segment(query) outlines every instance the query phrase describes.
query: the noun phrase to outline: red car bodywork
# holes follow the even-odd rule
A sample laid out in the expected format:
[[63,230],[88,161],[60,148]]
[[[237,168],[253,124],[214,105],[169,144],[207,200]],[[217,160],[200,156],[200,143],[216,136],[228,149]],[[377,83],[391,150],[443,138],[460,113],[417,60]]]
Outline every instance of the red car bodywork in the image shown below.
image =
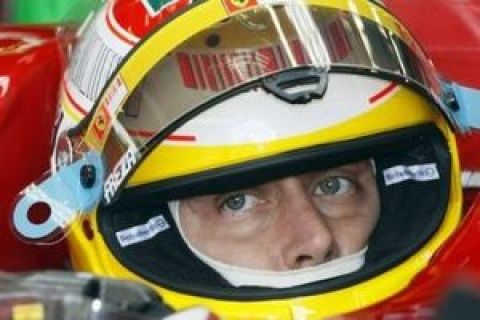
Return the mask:
[[[8,216],[16,194],[31,181],[40,177],[43,172],[48,169],[52,132],[57,114],[57,92],[68,54],[68,49],[72,42],[72,33],[59,32],[56,28],[44,27],[40,28],[0,27],[0,141],[1,153],[0,162],[2,169],[0,173],[0,241],[3,251],[0,261],[0,270],[19,271],[48,268],[62,268],[68,257],[63,243],[47,248],[27,245],[15,239],[9,229]],[[433,0],[421,1],[384,0],[385,5],[404,22],[424,48],[437,67],[447,78],[468,86],[480,88],[480,3],[472,1]],[[436,255],[428,268],[419,274],[406,289],[379,304],[361,310],[341,319],[386,319],[388,315],[397,319],[430,319],[432,308],[446,290],[459,281],[480,282],[480,204],[479,189],[471,188],[465,190],[465,217],[459,230]],[[462,170],[480,171],[480,133],[474,133],[458,139]],[[42,40],[27,48],[22,47],[22,34]]]
[[12,235],[8,217],[15,197],[28,183],[39,178],[49,167],[49,158],[52,148],[52,134],[57,113],[57,101],[60,80],[66,63],[66,50],[71,40],[71,32],[59,32],[59,27],[13,27],[1,26],[0,31],[0,145],[1,151],[0,162],[1,166],[0,175],[0,239],[2,250],[0,261],[0,269],[8,271],[22,271],[40,268],[51,268],[63,266],[67,256],[64,244],[48,247],[28,245],[19,241]]
[[[427,269],[420,273],[405,290],[378,304],[344,317],[343,320],[374,319],[397,319],[408,320],[437,318],[438,305],[445,302],[446,296],[452,289],[469,287],[476,296],[480,287],[480,205],[479,188],[466,188],[464,195],[464,207],[465,217],[459,229],[435,256]],[[480,17],[480,1],[440,0],[418,1],[384,0],[386,5],[407,27],[421,44],[440,72],[447,77],[463,85],[480,89]],[[458,136],[458,145],[462,170],[469,171],[480,171],[480,131],[466,136]],[[477,319],[479,314],[471,314],[467,319]],[[459,314],[454,319],[466,319]]]

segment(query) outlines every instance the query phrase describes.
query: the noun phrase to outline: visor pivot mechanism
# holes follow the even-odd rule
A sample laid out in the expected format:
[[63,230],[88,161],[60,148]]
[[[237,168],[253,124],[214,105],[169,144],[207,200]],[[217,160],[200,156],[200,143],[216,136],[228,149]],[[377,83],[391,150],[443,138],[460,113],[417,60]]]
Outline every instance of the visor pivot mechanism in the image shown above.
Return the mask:
[[95,182],[96,178],[96,171],[94,166],[92,165],[83,165],[80,170],[80,180],[81,184],[85,189],[89,189],[92,188]]
[[474,129],[476,130],[480,129],[480,114],[477,109],[480,105],[480,89],[468,87],[448,80],[443,80],[442,84],[444,90],[444,94],[441,98],[446,107],[443,108],[447,115],[462,133],[468,132]]
[[454,93],[452,91],[448,91],[444,99],[446,104],[450,109],[451,110],[455,112],[459,110],[460,108],[460,107]]
[[266,77],[262,80],[263,88],[277,97],[289,103],[296,104],[304,104],[309,102],[315,98],[322,98],[326,91],[328,82],[328,72],[316,68],[306,67],[287,70],[271,76]]

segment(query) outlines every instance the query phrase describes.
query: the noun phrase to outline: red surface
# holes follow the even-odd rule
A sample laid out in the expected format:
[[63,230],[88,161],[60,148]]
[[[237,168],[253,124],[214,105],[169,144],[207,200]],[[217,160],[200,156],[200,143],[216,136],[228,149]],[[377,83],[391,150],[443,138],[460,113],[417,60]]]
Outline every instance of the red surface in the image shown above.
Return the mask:
[[384,0],[385,5],[404,23],[432,59],[437,68],[449,79],[453,79],[462,84],[480,88],[480,0],[412,0],[408,1],[402,0]]
[[477,132],[469,135],[463,136],[459,136],[457,139],[458,146],[460,151],[461,161],[462,166],[464,169],[480,171],[480,134]]
[[162,8],[149,7],[148,3],[155,3],[155,1],[145,0],[147,1],[129,0],[115,0],[110,9],[113,15],[108,15],[107,22],[113,33],[130,45],[135,43],[121,35],[127,33],[140,38],[144,36],[157,25],[167,20],[179,10],[188,5],[191,1],[187,0],[166,1]]
[[[3,168],[0,173],[0,241],[3,254],[0,258],[0,269],[16,271],[57,267],[62,267],[67,253],[63,245],[45,248],[27,245],[18,241],[12,236],[8,226],[10,208],[15,195],[29,182],[39,177],[48,167],[48,159],[51,148],[51,135],[57,108],[57,92],[65,62],[62,46],[71,40],[67,38],[56,38],[53,29],[20,29],[14,30],[32,33],[43,38],[44,42],[26,51],[15,53],[12,49],[22,43],[16,39],[0,42],[0,146],[2,151],[0,161]],[[449,78],[462,84],[480,88],[480,1],[456,0],[411,0],[384,0],[386,4],[412,32],[440,71]],[[480,198],[466,216],[462,226],[437,255],[428,268],[416,277],[407,289],[384,302],[348,316],[342,319],[389,319],[431,319],[432,308],[453,283],[466,281],[480,285],[480,257],[478,250],[480,243]],[[461,163],[464,168],[480,170],[480,134],[475,134],[465,137],[459,137],[459,146],[461,153]],[[115,11],[124,26],[128,28],[128,7],[125,12]],[[5,27],[0,27],[0,34],[13,31]],[[470,193],[467,200],[473,202],[474,194]],[[6,54],[7,45],[10,52]]]
[[[0,164],[2,168],[0,172],[0,241],[2,252],[0,259],[0,269],[10,271],[20,271],[47,268],[59,268],[65,266],[66,250],[63,244],[46,247],[28,245],[15,239],[10,229],[9,220],[12,203],[20,190],[48,169],[51,147],[52,132],[57,114],[57,99],[60,80],[65,64],[64,47],[69,40],[68,34],[58,38],[54,28],[34,27],[27,28],[0,26],[0,147],[1,151]],[[21,40],[24,36],[28,38],[35,38],[35,42]]]
[[[465,195],[465,209],[467,213],[461,227],[436,255],[428,268],[418,275],[404,291],[378,304],[344,317],[345,320],[362,319],[437,319],[436,309],[453,287],[472,287],[480,293],[480,257],[478,249],[480,245],[480,198],[477,190],[468,190]],[[464,0],[434,0],[424,1],[384,0],[387,6],[407,27],[421,44],[440,72],[450,79],[467,86],[480,88],[480,1]],[[476,132],[466,136],[458,136],[458,143],[462,168],[470,170],[480,170],[480,133]]]
[[446,297],[450,290],[460,287],[472,287],[480,293],[480,257],[478,250],[480,243],[480,201],[478,197],[476,203],[466,217],[458,231],[443,247],[436,255],[429,267],[417,276],[408,288],[393,297],[373,306],[343,317],[342,320],[379,319],[385,319],[389,317],[400,320],[419,319],[436,319],[435,314],[436,310]]
[[[430,0],[426,1],[384,0],[385,4],[411,32],[420,43],[439,71],[449,79],[453,80],[463,85],[480,89],[480,0]],[[480,170],[480,133],[476,132],[467,137],[458,137],[462,167],[471,170]]]

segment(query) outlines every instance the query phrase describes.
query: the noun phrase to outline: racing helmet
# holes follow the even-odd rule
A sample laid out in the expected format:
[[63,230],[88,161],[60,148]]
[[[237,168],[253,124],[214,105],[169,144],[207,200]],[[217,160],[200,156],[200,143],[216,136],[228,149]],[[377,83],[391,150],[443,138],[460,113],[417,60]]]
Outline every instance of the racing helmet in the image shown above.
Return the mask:
[[60,91],[60,116],[57,124],[59,128],[58,133],[63,132],[77,125],[91,110],[101,93],[109,78],[124,58],[140,40],[146,36],[151,29],[167,20],[177,11],[190,4],[191,0],[180,0],[171,2],[130,0],[114,1],[96,1],[87,5],[83,2],[69,11],[76,11],[81,10],[88,12],[83,23],[78,29],[78,40],[73,51],[68,67],[63,76]]
[[[63,212],[52,223],[49,230],[68,227],[67,238],[74,268],[105,276],[141,281],[155,288],[168,304],[177,309],[202,304],[225,319],[318,319],[352,311],[378,302],[404,289],[454,231],[461,218],[461,182],[453,129],[462,129],[455,117],[458,107],[446,85],[407,30],[380,3],[363,0],[335,1],[268,0],[264,1],[208,0],[184,6],[168,19],[152,28],[120,62],[101,91],[90,113],[75,127],[59,135],[52,168],[62,188],[44,187],[42,201],[53,204],[52,211]],[[255,281],[235,284],[223,276],[219,269],[188,243],[178,219],[178,203],[193,197],[230,192],[318,170],[323,170],[364,160],[372,163],[379,197],[379,216],[359,266],[345,273],[282,286],[256,285]],[[22,222],[17,223],[24,237],[41,238],[48,236],[46,229],[35,233]],[[136,3],[153,15],[161,10],[159,1],[145,0]],[[106,7],[123,2],[119,0],[106,3]]]

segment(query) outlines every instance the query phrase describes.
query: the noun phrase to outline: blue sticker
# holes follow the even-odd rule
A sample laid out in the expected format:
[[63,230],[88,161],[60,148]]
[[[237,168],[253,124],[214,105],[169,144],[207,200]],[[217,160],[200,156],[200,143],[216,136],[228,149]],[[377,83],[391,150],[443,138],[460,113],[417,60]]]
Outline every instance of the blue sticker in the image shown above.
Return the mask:
[[458,106],[458,110],[446,110],[456,123],[456,124],[462,132],[467,132],[473,129],[480,129],[480,90],[478,89],[467,87],[454,82],[446,83],[445,81],[444,86],[446,91],[451,93],[455,98],[456,103]]
[[454,93],[460,108],[458,112],[459,114],[459,120],[464,127],[471,129],[480,129],[480,90],[460,85],[456,83],[452,83],[452,89]]
[[[62,167],[54,174],[38,185],[32,185],[28,187],[23,191],[22,197],[17,203],[13,215],[13,223],[14,227],[19,234],[25,238],[33,240],[43,239],[51,235],[59,228],[63,228],[71,222],[77,215],[88,212],[98,203],[101,198],[103,189],[104,170],[103,163],[99,154],[94,152],[90,152],[85,155],[83,159],[66,166]],[[28,218],[28,213],[31,207],[41,203],[47,204],[51,210],[49,218],[45,221],[39,224],[31,222]],[[95,179],[90,187],[84,187],[81,182],[81,177],[80,170],[86,165],[91,165],[95,170]]]

